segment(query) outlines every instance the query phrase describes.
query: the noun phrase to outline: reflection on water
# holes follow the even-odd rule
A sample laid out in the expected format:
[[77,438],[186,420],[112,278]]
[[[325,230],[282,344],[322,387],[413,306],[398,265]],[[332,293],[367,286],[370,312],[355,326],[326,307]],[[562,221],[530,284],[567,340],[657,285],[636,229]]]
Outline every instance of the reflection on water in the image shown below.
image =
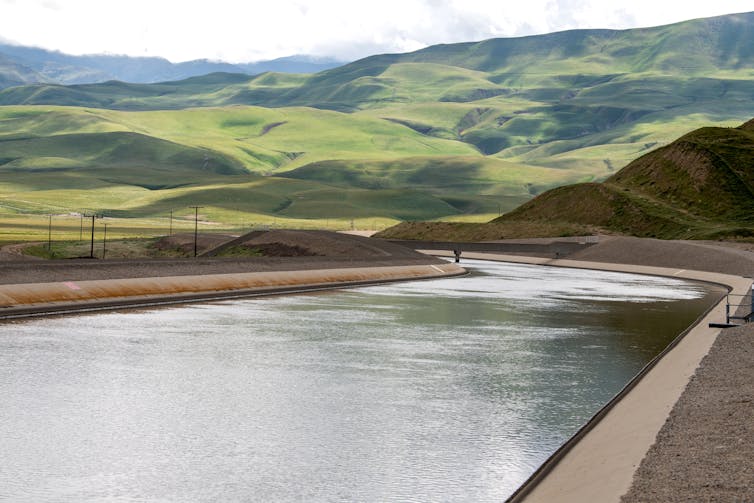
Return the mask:
[[588,418],[720,294],[718,290],[676,280],[598,272],[465,261],[475,272],[467,277],[371,287],[342,292],[228,302],[140,312],[100,314],[0,325],[0,500],[23,501],[410,501],[501,501]]

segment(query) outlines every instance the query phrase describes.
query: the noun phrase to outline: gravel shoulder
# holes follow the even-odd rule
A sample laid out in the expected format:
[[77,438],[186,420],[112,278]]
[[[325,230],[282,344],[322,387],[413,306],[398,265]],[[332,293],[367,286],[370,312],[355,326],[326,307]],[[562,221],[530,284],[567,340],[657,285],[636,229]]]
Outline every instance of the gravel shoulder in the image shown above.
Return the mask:
[[673,408],[667,421],[635,474],[631,490],[620,500],[624,503],[653,502],[754,501],[754,421],[754,331],[751,326],[725,329],[717,338],[709,353],[704,359],[684,392]]
[[[667,420],[635,474],[631,490],[620,500],[624,503],[654,502],[739,501],[754,501],[754,423],[751,419],[754,415],[754,323],[722,330],[669,415]],[[675,247],[678,266],[750,277],[754,276],[754,245],[748,243],[670,242],[658,260],[667,261],[674,257],[668,251]],[[738,301],[745,305],[737,310],[739,315],[749,313],[750,297]]]

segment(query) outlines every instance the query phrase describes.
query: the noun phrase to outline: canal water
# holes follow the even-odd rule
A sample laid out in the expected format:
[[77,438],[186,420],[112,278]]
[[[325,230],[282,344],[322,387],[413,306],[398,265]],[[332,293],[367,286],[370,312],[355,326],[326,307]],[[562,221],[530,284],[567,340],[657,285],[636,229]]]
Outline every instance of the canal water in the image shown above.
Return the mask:
[[422,281],[315,294],[234,301],[160,309],[44,319],[0,325],[0,501],[503,501],[560,445],[721,294],[721,290],[680,280],[603,272],[466,261],[473,274],[459,278]]

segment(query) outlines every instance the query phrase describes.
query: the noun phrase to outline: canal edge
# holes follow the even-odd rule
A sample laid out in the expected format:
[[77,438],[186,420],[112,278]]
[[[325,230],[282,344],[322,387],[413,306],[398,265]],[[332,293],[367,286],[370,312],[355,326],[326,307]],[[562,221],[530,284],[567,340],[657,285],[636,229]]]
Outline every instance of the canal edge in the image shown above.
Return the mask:
[[[701,362],[723,329],[709,327],[707,322],[724,318],[724,297],[709,308],[652,360],[570,438],[563,444],[507,499],[505,503],[609,501],[617,501],[629,490],[635,472],[651,447],[674,406]],[[739,276],[692,270],[623,264],[580,261],[482,253],[466,253],[465,258],[523,264],[629,273],[698,281],[722,287],[734,294],[746,294],[751,287],[752,279]],[[447,256],[431,250],[432,255]]]
[[[184,276],[139,278],[0,285],[0,322],[34,317],[63,315],[122,309],[145,308],[266,296],[294,294],[377,285],[396,282],[417,281],[459,276],[467,274],[466,270],[456,264],[447,263],[404,266],[391,266],[261,272]],[[127,292],[118,296],[113,292]],[[63,299],[58,301],[50,300],[55,298]]]

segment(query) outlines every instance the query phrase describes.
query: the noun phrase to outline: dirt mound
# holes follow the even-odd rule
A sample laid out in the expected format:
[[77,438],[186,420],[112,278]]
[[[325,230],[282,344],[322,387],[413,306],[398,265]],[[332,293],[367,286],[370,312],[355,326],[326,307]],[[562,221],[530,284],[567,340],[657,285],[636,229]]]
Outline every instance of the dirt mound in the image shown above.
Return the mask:
[[[194,254],[194,233],[180,233],[158,239],[151,247],[161,255],[186,256],[190,256]],[[235,238],[235,236],[224,234],[198,234],[196,240],[198,254],[214,248],[226,242]]]
[[678,268],[749,276],[754,270],[754,253],[750,244],[694,241],[679,241],[648,239],[623,236],[601,236],[598,244],[572,254],[568,258],[574,260],[656,266],[657,267]]
[[418,256],[414,251],[388,242],[359,236],[327,231],[289,230],[272,230],[264,232],[254,232],[249,234],[247,238],[241,237],[210,254],[221,257],[242,255],[242,250],[247,250],[249,255],[277,257],[289,257],[312,256],[351,259],[384,259],[393,257],[410,258]]
[[248,256],[279,257],[306,257],[317,256],[317,254],[306,248],[295,245],[293,246],[277,242],[256,244],[247,243],[231,246],[214,255],[219,257]]
[[40,258],[24,254],[24,249],[30,246],[36,245],[40,243],[15,243],[0,247],[0,261],[36,261],[41,260]]
[[[193,233],[179,234],[157,240],[154,246],[164,251],[150,258],[115,260],[64,260],[0,261],[0,284],[106,279],[238,273],[272,271],[284,271],[429,264],[444,264],[444,260],[420,254],[413,250],[386,241],[325,231],[257,231],[238,238],[229,235],[207,234],[198,236],[198,250],[221,247],[228,255],[221,253],[193,258]],[[233,255],[232,250],[240,246],[250,251]],[[175,253],[167,253],[171,250],[179,250]]]

